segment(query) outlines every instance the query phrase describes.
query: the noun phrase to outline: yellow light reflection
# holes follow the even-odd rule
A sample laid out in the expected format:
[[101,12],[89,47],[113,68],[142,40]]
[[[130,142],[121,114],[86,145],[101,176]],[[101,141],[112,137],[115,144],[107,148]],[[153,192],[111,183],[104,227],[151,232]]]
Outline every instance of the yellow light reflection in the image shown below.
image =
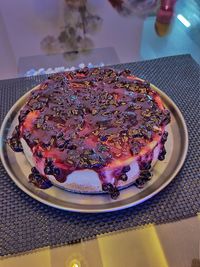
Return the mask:
[[69,267],[81,267],[81,264],[79,263],[75,260],[72,260],[74,261],[70,263]]
[[108,235],[102,237],[98,237],[99,250],[100,250],[103,267],[116,266],[114,267],[129,266],[133,267],[144,266],[153,267],[157,266],[168,267],[167,261],[155,229],[156,228],[152,225],[140,229],[118,233]]
[[68,266],[65,267],[81,267],[81,266],[80,262],[75,259],[71,261]]

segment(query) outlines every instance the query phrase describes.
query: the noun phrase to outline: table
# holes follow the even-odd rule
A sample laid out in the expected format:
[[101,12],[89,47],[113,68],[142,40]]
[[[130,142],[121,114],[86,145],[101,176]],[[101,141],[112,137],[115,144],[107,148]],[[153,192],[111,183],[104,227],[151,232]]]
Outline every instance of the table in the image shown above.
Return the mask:
[[122,231],[111,234],[99,236],[95,239],[87,241],[83,241],[77,244],[55,248],[51,248],[49,247],[16,257],[6,258],[0,261],[0,267],[24,267],[28,266],[49,267],[80,267],[93,266],[97,267],[112,266],[118,267],[125,266],[130,266],[134,267],[143,266],[159,266],[166,267],[170,266],[177,267],[183,266],[198,267],[200,266],[199,256],[200,252],[200,243],[198,234],[200,231],[200,216],[187,219],[180,222],[155,226],[153,225],[138,229]]
[[[22,0],[17,2],[3,0],[0,4],[0,80],[56,72],[88,66],[100,66],[144,60],[179,54],[190,53],[195,60],[200,63],[199,15],[200,7],[198,0],[178,0],[173,9],[173,19],[169,13],[168,23],[163,23],[163,16],[157,15],[160,6],[159,1],[149,1],[141,9],[141,4],[146,2],[141,0],[139,6],[136,0],[134,6],[126,4],[122,7],[117,5],[118,1],[104,0],[98,2],[93,0],[74,2],[69,0],[49,1]],[[101,235],[91,240],[82,240],[78,244],[62,246],[55,248],[49,247],[26,253],[22,255],[5,257],[0,260],[0,267],[21,266],[69,266],[77,267],[84,266],[192,266],[200,266],[200,217],[198,216],[171,223],[134,228],[115,232],[111,234]]]

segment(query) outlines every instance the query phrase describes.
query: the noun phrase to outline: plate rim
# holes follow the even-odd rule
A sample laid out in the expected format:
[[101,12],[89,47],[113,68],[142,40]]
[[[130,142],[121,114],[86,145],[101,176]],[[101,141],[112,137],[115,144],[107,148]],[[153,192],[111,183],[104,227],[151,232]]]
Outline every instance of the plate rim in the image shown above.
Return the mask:
[[[140,204],[154,196],[165,188],[177,175],[181,169],[184,163],[187,156],[188,149],[189,143],[187,126],[184,118],[179,108],[169,96],[164,92],[156,86],[150,82],[150,85],[154,90],[158,92],[164,102],[165,102],[165,99],[174,107],[182,124],[184,133],[185,145],[183,153],[180,160],[173,173],[161,186],[156,189],[151,193],[133,202],[115,207],[109,207],[104,209],[100,208],[91,209],[83,208],[75,208],[67,207],[63,205],[58,205],[51,202],[53,201],[49,201],[36,194],[29,189],[24,186],[22,182],[15,176],[9,168],[6,162],[5,157],[3,150],[4,143],[3,140],[3,134],[5,130],[5,126],[6,126],[9,120],[10,116],[17,107],[19,106],[20,102],[25,100],[29,96],[30,92],[38,88],[39,84],[32,88],[18,99],[10,109],[7,113],[5,117],[1,126],[0,133],[0,158],[4,168],[10,177],[13,181],[21,190],[34,199],[42,203],[55,208],[68,211],[84,213],[102,213],[115,211],[124,209],[132,207]],[[75,204],[78,205],[80,204]]]

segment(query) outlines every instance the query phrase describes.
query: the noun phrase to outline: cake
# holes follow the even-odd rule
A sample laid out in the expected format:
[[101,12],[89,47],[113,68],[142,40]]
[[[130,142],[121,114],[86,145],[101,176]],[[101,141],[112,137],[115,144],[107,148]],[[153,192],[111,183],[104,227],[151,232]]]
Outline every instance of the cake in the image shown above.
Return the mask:
[[30,182],[41,189],[46,189],[53,185],[79,193],[93,193],[108,192],[114,200],[119,196],[119,190],[132,184],[141,189],[151,178],[151,171],[157,160],[164,160],[166,152],[164,145],[168,136],[166,126],[170,121],[170,113],[165,107],[158,93],[152,89],[150,83],[142,80],[131,74],[129,70],[118,71],[110,68],[97,68],[91,69],[85,68],[77,71],[54,74],[31,91],[27,101],[21,110],[18,119],[18,124],[8,142],[11,148],[16,152],[23,152],[25,156],[32,166],[31,172],[28,178]]

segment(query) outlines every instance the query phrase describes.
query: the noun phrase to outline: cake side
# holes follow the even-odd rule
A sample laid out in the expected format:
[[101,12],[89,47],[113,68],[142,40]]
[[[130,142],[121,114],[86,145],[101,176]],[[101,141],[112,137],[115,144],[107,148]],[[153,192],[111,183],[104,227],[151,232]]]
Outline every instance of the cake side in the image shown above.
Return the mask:
[[[47,175],[47,177],[52,184],[67,190],[70,190],[75,192],[90,193],[98,193],[102,191],[102,184],[98,174],[95,170],[86,169],[82,170],[75,171],[68,175],[63,183],[58,182],[53,175]],[[139,163],[136,157],[129,163],[130,169],[126,173],[127,177],[127,181],[118,180],[116,185],[115,179],[112,175],[112,172],[117,171],[118,168],[110,168],[104,171],[106,177],[105,182],[108,184],[115,184],[118,188],[122,188],[134,183],[140,176],[140,168]],[[30,148],[24,139],[21,139],[21,141],[24,153],[31,166],[34,167],[36,166],[39,172],[43,175],[45,175],[44,169],[46,164],[43,162],[37,163]],[[151,170],[157,161],[160,150],[160,146],[158,143],[153,149],[153,158],[151,164]],[[128,166],[124,164],[121,166]],[[142,156],[146,158],[146,155]]]

